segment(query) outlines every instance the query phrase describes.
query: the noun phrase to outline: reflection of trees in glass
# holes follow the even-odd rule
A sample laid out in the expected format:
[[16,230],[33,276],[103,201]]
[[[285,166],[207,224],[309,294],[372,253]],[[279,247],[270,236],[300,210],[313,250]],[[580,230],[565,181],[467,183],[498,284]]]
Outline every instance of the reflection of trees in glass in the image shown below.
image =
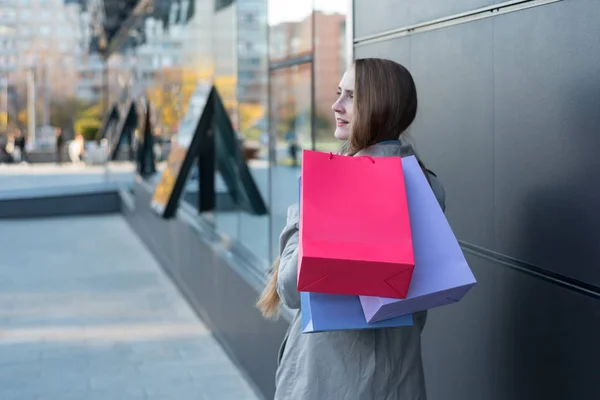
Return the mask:
[[[73,133],[82,135],[87,140],[94,140],[100,127],[104,111],[103,104],[100,102],[92,105],[80,102],[70,108],[71,101],[58,107],[51,117],[52,125],[63,128],[66,134],[72,128]],[[66,113],[70,113],[72,120],[65,119],[62,123],[61,118]]]
[[[99,125],[102,115],[102,105],[99,103],[95,104],[80,100],[71,95],[55,92],[52,97],[52,101],[47,104],[49,120],[49,124],[53,126],[62,128],[67,138],[72,137],[72,134],[76,132],[75,125],[79,120],[85,119],[89,121],[92,126],[96,121]],[[28,125],[27,94],[25,85],[18,85],[11,93],[8,108],[8,121],[0,121],[1,129],[8,127],[9,131],[18,128],[26,132]],[[42,115],[43,99],[38,98],[36,105],[36,120],[38,124],[42,122]]]
[[196,72],[190,69],[180,68],[172,68],[161,71],[153,87],[149,88],[147,92],[150,102],[156,111],[156,130],[164,136],[170,136],[177,132],[179,122],[184,115],[190,98],[198,81],[198,77]]
[[239,103],[240,131],[247,139],[255,140],[259,140],[264,130],[259,124],[263,119],[265,115],[265,110],[263,105],[250,103]]

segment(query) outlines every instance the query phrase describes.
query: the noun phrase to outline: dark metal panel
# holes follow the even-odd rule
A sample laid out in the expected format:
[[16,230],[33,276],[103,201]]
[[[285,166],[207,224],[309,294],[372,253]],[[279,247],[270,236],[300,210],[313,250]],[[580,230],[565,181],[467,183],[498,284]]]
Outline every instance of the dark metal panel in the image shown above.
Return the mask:
[[492,261],[469,255],[468,259],[479,282],[460,303],[430,311],[423,337],[423,351],[429,400],[466,400],[593,399],[600,393],[600,382],[596,377],[596,363],[600,353],[600,346],[594,346],[600,334],[600,311],[597,300],[562,288],[514,270],[500,267]]
[[492,39],[492,21],[488,19],[429,32],[398,40],[411,40],[410,69],[415,78],[419,100],[418,116],[409,133],[416,144],[417,151],[426,165],[438,175],[445,187],[447,195],[447,215],[458,237],[462,240],[484,247],[493,245],[494,172],[493,167],[493,110],[492,96],[493,74],[493,53],[489,44]]
[[[405,62],[415,76],[421,104],[418,118],[411,133],[425,162],[439,174],[447,189],[448,215],[459,238],[509,257],[580,278],[597,284],[599,252],[591,243],[598,238],[600,191],[600,161],[595,154],[599,148],[600,104],[599,30],[600,2],[587,0],[558,3],[506,15],[356,48],[357,56],[378,56]],[[424,334],[423,350],[429,398],[434,400],[575,399],[597,398],[600,389],[595,362],[599,359],[600,311],[597,299],[507,266],[492,252],[486,252],[488,258],[467,255],[479,284],[459,304],[430,311]],[[355,12],[357,24],[382,29],[382,18],[364,10]],[[400,9],[404,1],[387,2]]]
[[74,193],[66,195],[58,195],[34,197],[0,199],[0,219],[19,219],[87,215],[111,214],[119,212],[121,207],[118,191],[113,191],[78,194]]
[[365,36],[379,33],[404,26],[416,24],[443,17],[464,12],[502,2],[498,0],[384,0],[378,0],[375,7],[372,0],[355,0],[355,38],[360,38]]
[[496,366],[495,332],[499,331],[502,321],[494,314],[496,298],[500,297],[496,285],[497,268],[485,260],[478,260],[470,256],[468,260],[478,282],[460,303],[429,311],[426,325],[423,334],[422,348],[428,396],[428,400],[508,400],[495,394],[497,387],[494,377]]
[[595,285],[600,287],[600,211],[600,156],[600,110],[600,2],[592,0],[562,2],[494,18],[494,75],[496,203],[496,251],[541,268]]
[[494,374],[498,399],[524,400],[537,399],[553,400],[574,399],[596,399],[600,393],[597,362],[600,357],[598,342],[600,335],[600,309],[598,299],[583,295],[511,269],[499,267],[496,263],[494,308],[488,311],[501,322],[494,336]]

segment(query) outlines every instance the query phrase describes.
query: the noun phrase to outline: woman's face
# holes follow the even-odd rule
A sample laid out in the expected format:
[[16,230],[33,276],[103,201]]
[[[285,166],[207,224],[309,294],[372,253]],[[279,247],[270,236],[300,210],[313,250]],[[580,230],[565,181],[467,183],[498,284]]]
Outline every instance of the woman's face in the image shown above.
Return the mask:
[[343,76],[339,84],[338,91],[338,100],[331,106],[334,112],[336,123],[336,129],[334,135],[338,140],[347,140],[350,135],[353,116],[354,86],[354,79],[355,75],[354,71],[354,67],[350,67]]

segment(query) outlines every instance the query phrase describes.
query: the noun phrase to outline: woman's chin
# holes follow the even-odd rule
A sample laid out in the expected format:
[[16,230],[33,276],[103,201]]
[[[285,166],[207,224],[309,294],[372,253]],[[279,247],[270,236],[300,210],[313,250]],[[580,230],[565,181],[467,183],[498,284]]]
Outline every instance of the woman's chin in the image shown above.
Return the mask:
[[339,127],[335,130],[334,135],[334,137],[338,140],[342,141],[347,140],[349,136],[348,133],[346,129],[340,128]]

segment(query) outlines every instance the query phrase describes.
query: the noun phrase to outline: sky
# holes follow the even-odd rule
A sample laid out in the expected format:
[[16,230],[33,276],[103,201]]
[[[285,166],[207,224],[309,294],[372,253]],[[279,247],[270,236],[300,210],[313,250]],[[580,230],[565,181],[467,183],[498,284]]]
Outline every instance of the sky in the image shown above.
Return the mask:
[[269,10],[268,15],[269,24],[274,25],[283,22],[296,22],[301,20],[311,13],[313,1],[315,4],[315,9],[328,13],[336,12],[345,14],[350,0],[278,0],[269,0],[268,3]]

